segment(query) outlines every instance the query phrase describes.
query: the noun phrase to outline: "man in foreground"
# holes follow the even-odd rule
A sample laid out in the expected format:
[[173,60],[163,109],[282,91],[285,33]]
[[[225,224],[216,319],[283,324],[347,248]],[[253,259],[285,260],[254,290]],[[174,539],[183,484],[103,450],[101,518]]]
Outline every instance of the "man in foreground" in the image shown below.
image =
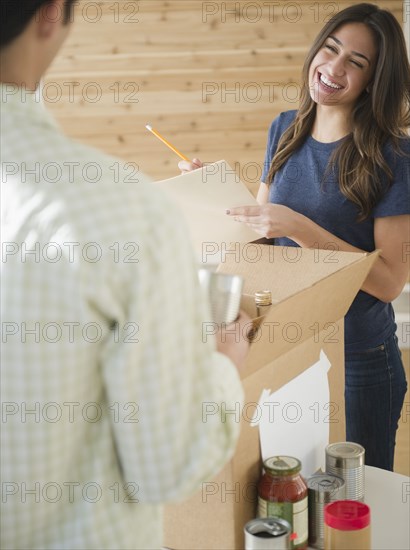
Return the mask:
[[[178,211],[141,175],[132,183],[118,160],[67,139],[38,100],[35,89],[68,34],[73,0],[14,0],[1,2],[2,231],[3,247],[2,270],[2,485],[1,548],[36,549],[142,549],[159,548],[162,543],[161,504],[193,493],[231,458],[239,430],[233,415],[202,416],[207,402],[229,411],[242,402],[242,389],[237,370],[243,365],[248,345],[245,339],[235,342],[236,334],[203,339],[203,321],[209,318],[208,308],[199,290],[196,264]],[[237,330],[247,321],[242,314]],[[120,165],[119,174],[111,167]]]

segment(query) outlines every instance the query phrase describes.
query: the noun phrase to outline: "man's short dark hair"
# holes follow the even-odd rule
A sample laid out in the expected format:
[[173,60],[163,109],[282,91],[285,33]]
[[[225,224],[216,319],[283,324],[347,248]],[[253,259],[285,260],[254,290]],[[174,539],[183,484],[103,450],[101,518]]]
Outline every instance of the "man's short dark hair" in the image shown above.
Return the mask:
[[[44,5],[51,3],[51,0],[0,0],[0,48],[5,47],[21,34],[37,11]],[[63,14],[61,14],[65,25],[70,21],[73,4],[78,0],[65,0]]]

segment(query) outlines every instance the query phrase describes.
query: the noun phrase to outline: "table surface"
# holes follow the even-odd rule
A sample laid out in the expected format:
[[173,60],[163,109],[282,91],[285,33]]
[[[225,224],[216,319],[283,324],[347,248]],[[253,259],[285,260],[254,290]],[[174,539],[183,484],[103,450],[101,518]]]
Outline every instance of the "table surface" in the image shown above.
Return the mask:
[[410,550],[410,477],[372,467],[366,466],[365,471],[365,502],[370,506],[371,512],[372,538],[372,550]]
[[410,550],[410,477],[372,467],[365,466],[365,503],[369,505],[371,510],[371,524],[372,550]]

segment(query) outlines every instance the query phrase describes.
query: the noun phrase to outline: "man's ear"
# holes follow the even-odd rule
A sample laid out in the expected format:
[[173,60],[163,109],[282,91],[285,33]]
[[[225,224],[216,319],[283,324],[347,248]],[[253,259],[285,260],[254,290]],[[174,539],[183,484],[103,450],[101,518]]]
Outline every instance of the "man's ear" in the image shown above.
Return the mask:
[[38,34],[40,38],[49,38],[55,31],[57,29],[64,24],[64,8],[65,0],[51,0],[41,6],[35,15],[35,17],[37,24]]

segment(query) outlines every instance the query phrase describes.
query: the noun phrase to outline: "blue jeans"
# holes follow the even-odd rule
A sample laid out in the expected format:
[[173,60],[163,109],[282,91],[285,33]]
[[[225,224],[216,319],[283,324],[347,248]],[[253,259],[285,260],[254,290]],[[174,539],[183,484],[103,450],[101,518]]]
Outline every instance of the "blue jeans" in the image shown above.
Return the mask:
[[378,347],[358,352],[350,352],[345,355],[345,391],[346,413],[346,437],[347,441],[357,442],[365,448],[365,464],[388,470],[393,470],[396,433],[407,387],[404,369],[396,335],[394,334]]

